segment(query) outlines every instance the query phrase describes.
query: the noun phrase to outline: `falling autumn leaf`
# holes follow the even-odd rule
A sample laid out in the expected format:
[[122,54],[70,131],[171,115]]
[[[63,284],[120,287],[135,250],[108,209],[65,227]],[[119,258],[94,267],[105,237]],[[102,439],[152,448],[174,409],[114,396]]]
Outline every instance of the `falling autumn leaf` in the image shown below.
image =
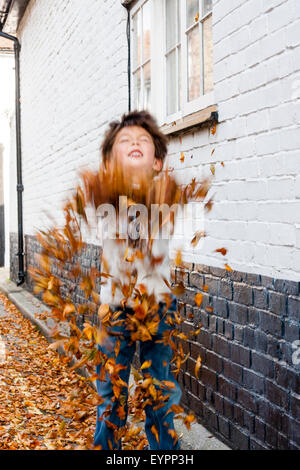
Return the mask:
[[199,18],[199,13],[198,11],[195,17],[195,22],[198,22]]
[[177,250],[175,260],[175,264],[176,266],[180,266],[182,263],[181,250]]
[[213,206],[213,201],[211,197],[205,204],[204,206],[206,211],[209,211],[207,212],[211,211],[211,210]]
[[211,129],[211,134],[214,135],[215,135],[217,126],[216,127],[216,123]]
[[221,253],[224,257],[226,255],[227,251],[227,249],[223,248],[218,248],[220,249],[216,249],[215,251]]
[[190,331],[190,334],[194,336],[196,336],[200,333],[201,329],[201,327],[198,328],[198,329],[194,331]]
[[189,414],[188,417],[187,415],[183,421],[187,428],[187,429],[191,429],[190,428],[191,423],[196,421],[196,419],[194,415],[193,414]]
[[178,437],[176,431],[173,429],[168,429],[168,433],[170,434],[173,439],[174,446],[177,443],[178,439]]
[[201,359],[200,355],[199,355],[196,361],[195,370],[195,375],[198,379],[199,370],[201,366],[202,359]]
[[151,366],[152,362],[152,360],[147,360],[149,361],[145,361],[140,368],[141,370],[147,368],[149,368]]
[[206,236],[206,233],[203,231],[197,231],[194,236],[190,243],[191,243],[191,244],[194,248],[198,243],[200,239]]
[[151,430],[152,433],[154,434],[157,441],[159,444],[159,438],[157,429],[155,425],[152,425]]
[[224,265],[226,270],[229,271],[233,271],[233,269],[227,264]]
[[195,296],[195,302],[198,307],[200,306],[203,300],[203,294],[199,293],[198,292]]
[[183,152],[181,152],[180,161],[183,162],[184,162],[185,157]]

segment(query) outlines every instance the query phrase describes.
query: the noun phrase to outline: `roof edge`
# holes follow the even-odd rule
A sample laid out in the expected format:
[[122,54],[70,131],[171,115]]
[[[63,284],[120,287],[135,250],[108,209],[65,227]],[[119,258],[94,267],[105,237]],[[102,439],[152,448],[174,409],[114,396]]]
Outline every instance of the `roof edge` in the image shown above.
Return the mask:
[[9,6],[9,10],[5,20],[3,24],[3,26],[2,30],[8,34],[16,35],[20,22],[24,15],[27,7],[30,1],[31,0],[12,0],[12,1]]

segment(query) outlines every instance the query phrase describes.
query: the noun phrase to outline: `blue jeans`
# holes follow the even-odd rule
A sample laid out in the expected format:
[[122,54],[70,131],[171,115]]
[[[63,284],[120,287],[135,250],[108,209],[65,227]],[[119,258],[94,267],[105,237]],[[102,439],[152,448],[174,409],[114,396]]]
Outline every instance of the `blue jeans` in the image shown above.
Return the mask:
[[[150,373],[152,377],[161,381],[166,380],[174,383],[175,388],[161,389],[164,395],[170,395],[169,399],[165,401],[165,406],[153,411],[153,407],[147,404],[145,408],[145,431],[149,444],[151,450],[161,449],[166,450],[176,450],[180,449],[180,445],[179,438],[175,445],[173,438],[167,430],[174,429],[173,417],[174,419],[174,412],[166,413],[173,404],[179,405],[182,393],[179,384],[173,376],[170,367],[170,362],[172,358],[172,350],[170,346],[162,343],[156,343],[155,341],[163,338],[163,331],[174,328],[165,321],[166,315],[162,319],[162,314],[165,306],[165,302],[160,302],[158,311],[160,318],[159,326],[156,335],[150,340],[144,341],[140,341],[140,362],[142,365],[145,361],[152,360],[152,365],[145,370]],[[124,409],[125,409],[125,419],[121,419],[117,414],[116,411],[120,403],[116,400],[111,403],[111,399],[114,395],[107,371],[105,377],[106,382],[97,380],[96,382],[98,394],[103,398],[104,402],[97,406],[97,417],[96,428],[94,438],[94,446],[101,445],[103,451],[109,449],[108,438],[112,444],[114,450],[121,450],[121,439],[117,442],[115,442],[113,430],[106,425],[105,418],[120,428],[126,424],[128,411],[127,401],[128,395],[128,389],[124,386],[122,393],[126,397]],[[121,369],[119,375],[128,385],[131,364],[134,356],[136,343],[131,344],[130,332],[122,326],[114,327],[113,331],[121,331],[125,339],[120,339],[120,347],[116,363],[127,366],[126,369]],[[169,312],[177,310],[177,301],[176,297],[172,295],[173,299],[168,311]],[[106,354],[109,358],[114,353],[107,350],[105,346],[98,345],[99,350]],[[99,420],[109,403],[111,406],[110,416],[103,416],[103,420]],[[159,442],[157,442],[156,438],[150,429],[154,424],[158,432]],[[96,373],[100,374],[102,364],[99,364],[96,368]],[[114,345],[117,339],[116,335],[110,337]],[[122,313],[119,319],[124,318],[127,316]]]

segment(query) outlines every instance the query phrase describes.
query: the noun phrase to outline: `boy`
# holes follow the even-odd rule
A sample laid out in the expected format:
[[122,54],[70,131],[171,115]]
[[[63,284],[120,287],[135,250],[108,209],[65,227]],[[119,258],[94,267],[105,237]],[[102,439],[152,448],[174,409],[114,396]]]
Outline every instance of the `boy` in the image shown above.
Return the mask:
[[[182,392],[170,369],[170,363],[172,356],[172,350],[170,346],[158,341],[163,339],[163,332],[172,328],[165,320],[166,314],[166,303],[162,294],[166,294],[166,286],[162,279],[163,277],[171,284],[170,278],[169,251],[169,240],[159,238],[154,240],[152,253],[156,256],[163,258],[162,264],[147,264],[147,259],[142,262],[138,259],[135,260],[136,271],[138,278],[136,285],[140,282],[146,287],[148,293],[154,292],[158,302],[159,325],[155,335],[150,339],[140,341],[140,361],[142,365],[146,361],[152,364],[146,370],[151,376],[160,381],[166,381],[173,382],[174,386],[163,393],[170,396],[164,403],[164,407],[157,408],[146,404],[145,411],[146,416],[145,429],[150,449],[180,449],[179,439],[174,439],[173,411],[168,412],[172,405],[179,405]],[[132,182],[138,186],[142,178],[150,180],[162,170],[164,160],[167,153],[167,139],[160,131],[154,118],[146,111],[134,111],[122,116],[121,121],[113,121],[106,133],[102,146],[103,163],[107,169],[114,165],[121,167],[124,174],[130,176]],[[119,412],[119,404],[117,400],[111,401],[114,395],[111,381],[107,372],[104,381],[96,380],[98,394],[103,398],[103,403],[97,407],[97,420],[94,441],[94,445],[102,449],[121,449],[121,440],[115,441],[112,426],[108,426],[105,421],[107,420],[118,428],[125,426],[128,410],[127,403],[128,391],[125,386],[126,403],[124,407],[125,411],[125,416]],[[100,295],[102,304],[109,304],[113,312],[124,310],[119,319],[125,318],[127,313],[132,313],[133,302],[128,302],[125,308],[121,307],[122,292],[116,288],[113,294],[112,285],[114,276],[119,279],[128,264],[124,258],[123,247],[109,236],[104,236],[104,227],[100,225],[102,254],[109,266],[109,272],[112,276],[102,285]],[[114,332],[123,332],[116,363],[125,366],[119,373],[120,378],[128,385],[131,365],[135,351],[135,343],[131,341],[130,332],[119,326],[114,328]],[[99,349],[109,357],[113,356],[117,337],[111,335],[109,344],[98,345]],[[174,294],[170,294],[171,302],[167,308],[168,315],[177,311],[177,300]],[[101,373],[101,363],[97,368],[97,375]],[[158,438],[153,431],[153,426],[157,430]],[[109,413],[102,414],[109,408]]]

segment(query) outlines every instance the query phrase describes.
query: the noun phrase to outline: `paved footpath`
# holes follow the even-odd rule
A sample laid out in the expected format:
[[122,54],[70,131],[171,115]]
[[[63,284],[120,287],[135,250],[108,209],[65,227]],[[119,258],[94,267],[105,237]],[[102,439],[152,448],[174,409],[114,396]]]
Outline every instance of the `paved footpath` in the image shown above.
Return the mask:
[[[45,338],[38,332],[36,327],[19,312],[14,305],[9,303],[4,295],[0,293],[0,450],[22,450],[87,449],[86,444],[91,441],[96,418],[95,412],[96,392],[75,372],[70,370],[61,357],[54,351],[48,349],[49,344]],[[89,410],[86,405],[80,407],[80,403],[76,407],[76,414],[67,402],[72,393],[79,402],[83,403],[82,397],[88,398],[91,405]]]
[[[97,394],[95,388],[91,387],[84,369],[78,370],[79,374],[69,369],[62,357],[55,351],[49,349],[50,331],[53,326],[53,320],[47,317],[48,307],[27,291],[9,280],[7,268],[0,268],[0,449],[85,449],[90,445],[95,427]],[[204,450],[230,450],[230,448],[220,441],[199,423],[193,423],[189,432],[181,420],[175,420],[176,431],[181,438],[181,449]],[[74,405],[74,399],[77,404],[77,412],[74,416],[74,406],[69,405],[70,396]],[[131,376],[130,383],[134,382]],[[89,403],[88,408],[85,403]]]

